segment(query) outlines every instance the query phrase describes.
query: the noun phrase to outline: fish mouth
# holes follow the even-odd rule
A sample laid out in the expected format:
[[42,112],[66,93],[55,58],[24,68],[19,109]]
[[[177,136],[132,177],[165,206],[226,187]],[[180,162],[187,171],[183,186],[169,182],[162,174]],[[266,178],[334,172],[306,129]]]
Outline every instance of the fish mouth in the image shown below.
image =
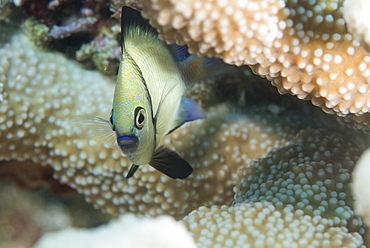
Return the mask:
[[138,137],[134,135],[124,135],[117,138],[117,142],[123,153],[130,153],[135,152],[138,147],[139,143]]

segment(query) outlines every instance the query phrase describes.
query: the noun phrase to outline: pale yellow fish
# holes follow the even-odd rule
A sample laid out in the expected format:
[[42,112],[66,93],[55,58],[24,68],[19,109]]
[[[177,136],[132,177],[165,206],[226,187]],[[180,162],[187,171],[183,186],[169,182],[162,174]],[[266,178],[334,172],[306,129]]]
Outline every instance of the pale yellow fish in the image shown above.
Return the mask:
[[158,146],[163,137],[180,126],[185,122],[205,117],[204,112],[194,101],[183,97],[188,82],[198,80],[217,70],[218,63],[207,63],[207,59],[193,55],[180,62],[176,60],[174,50],[158,39],[158,34],[138,12],[125,6],[122,10],[122,58],[119,68],[113,102],[112,114],[109,122],[98,117],[82,116],[73,116],[69,122],[75,132],[81,136],[94,140],[105,142],[109,147],[117,143],[122,152],[133,164],[127,176],[131,177],[140,165],[149,164],[158,170],[172,178],[185,178],[191,174],[193,168],[174,151],[164,146]]

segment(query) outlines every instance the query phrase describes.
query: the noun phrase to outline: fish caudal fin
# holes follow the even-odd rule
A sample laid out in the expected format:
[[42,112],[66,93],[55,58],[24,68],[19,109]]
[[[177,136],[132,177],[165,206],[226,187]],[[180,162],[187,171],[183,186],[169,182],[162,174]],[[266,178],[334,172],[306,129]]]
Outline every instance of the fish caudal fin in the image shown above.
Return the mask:
[[108,147],[113,147],[116,143],[116,136],[111,123],[104,119],[97,117],[80,115],[76,115],[69,119],[69,123],[75,133],[81,137],[98,142],[102,142]]
[[183,159],[174,151],[163,145],[156,150],[153,159],[148,163],[153,167],[159,171],[170,177],[174,179],[183,179],[187,177],[192,173],[193,169],[186,160]]
[[127,175],[126,174],[126,178],[128,178],[132,177],[139,167],[139,165],[132,164]]
[[203,119],[207,117],[204,111],[201,106],[191,99],[184,97],[182,97],[180,105],[175,121],[174,126],[168,134],[175,130],[186,122],[195,120],[199,119]]

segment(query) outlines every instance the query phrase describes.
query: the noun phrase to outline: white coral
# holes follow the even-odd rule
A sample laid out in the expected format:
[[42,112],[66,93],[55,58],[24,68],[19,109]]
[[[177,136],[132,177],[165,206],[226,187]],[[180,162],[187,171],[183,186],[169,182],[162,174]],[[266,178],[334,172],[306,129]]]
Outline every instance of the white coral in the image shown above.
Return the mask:
[[139,248],[143,247],[160,248],[195,248],[196,246],[192,238],[183,225],[176,222],[171,216],[162,216],[154,218],[138,218],[131,214],[127,214],[122,216],[117,220],[112,221],[108,224],[100,227],[89,229],[82,229],[72,228],[53,233],[45,234],[37,243],[33,248],[63,248],[67,247],[72,248],[99,248],[103,247],[116,248]]

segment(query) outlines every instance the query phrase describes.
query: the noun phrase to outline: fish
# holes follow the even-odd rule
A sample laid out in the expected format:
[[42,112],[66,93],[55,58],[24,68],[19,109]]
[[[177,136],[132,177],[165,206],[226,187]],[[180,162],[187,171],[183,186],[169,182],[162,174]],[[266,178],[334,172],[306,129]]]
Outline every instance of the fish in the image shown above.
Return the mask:
[[163,41],[159,40],[157,31],[143,18],[139,12],[128,7],[123,7],[121,21],[121,44],[122,56],[116,81],[111,114],[108,120],[94,116],[77,115],[70,118],[69,123],[75,133],[84,138],[104,143],[108,147],[118,146],[120,150],[132,163],[126,178],[132,177],[139,167],[148,164],[157,170],[174,179],[186,179],[193,171],[193,167],[175,151],[164,145],[160,145],[162,138],[189,121],[206,118],[205,112],[196,102],[183,96],[186,89],[190,84],[219,71],[219,63],[201,56],[187,54],[186,48],[175,45],[170,46]]

